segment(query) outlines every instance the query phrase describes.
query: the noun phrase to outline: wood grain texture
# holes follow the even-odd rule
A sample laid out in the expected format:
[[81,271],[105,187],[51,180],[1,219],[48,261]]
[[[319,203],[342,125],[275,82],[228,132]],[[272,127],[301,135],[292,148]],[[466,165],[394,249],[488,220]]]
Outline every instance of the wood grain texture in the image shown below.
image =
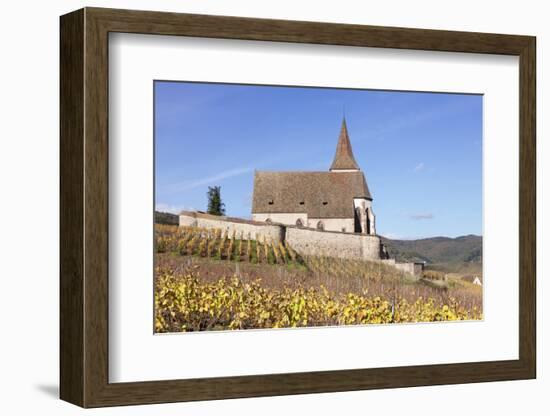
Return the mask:
[[[296,394],[522,379],[536,377],[535,294],[536,203],[535,184],[535,37],[380,27],[137,11],[88,8],[61,17],[61,329],[61,398],[81,406],[89,407]],[[127,383],[108,383],[108,50],[108,32],[117,32],[354,46],[515,55],[520,57],[520,331],[519,360],[352,370]]]
[[83,76],[84,60],[84,12],[80,10],[61,19],[60,26],[60,164],[60,341],[60,398],[82,406],[84,402],[83,379],[85,372],[82,351],[84,344],[84,322],[83,307],[84,301],[83,278],[84,233],[83,222],[84,213],[83,208],[84,189],[83,182],[84,159],[83,155],[84,123],[84,80]]
[[86,48],[84,54],[86,65],[84,69],[85,89],[85,105],[84,154],[85,162],[84,183],[85,187],[84,206],[85,253],[84,260],[85,318],[84,327],[86,336],[84,354],[86,369],[84,380],[85,407],[97,401],[108,379],[108,196],[108,32],[102,29],[98,20],[85,10],[85,42]]
[[519,145],[520,161],[520,178],[519,185],[520,205],[519,209],[520,221],[519,227],[520,241],[519,266],[520,286],[519,295],[520,315],[519,319],[520,359],[528,370],[532,378],[536,378],[536,41],[533,37],[531,41],[520,53],[520,101],[519,105],[520,125],[520,141]]

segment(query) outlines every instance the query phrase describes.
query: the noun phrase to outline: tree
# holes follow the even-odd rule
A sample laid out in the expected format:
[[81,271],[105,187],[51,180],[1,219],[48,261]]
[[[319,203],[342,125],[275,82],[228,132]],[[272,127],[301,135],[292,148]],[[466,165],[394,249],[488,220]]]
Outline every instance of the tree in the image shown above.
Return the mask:
[[220,215],[225,215],[225,205],[221,199],[221,186],[215,186],[213,187],[208,187],[207,198],[208,196],[208,205],[207,210],[208,214],[217,215],[222,216]]

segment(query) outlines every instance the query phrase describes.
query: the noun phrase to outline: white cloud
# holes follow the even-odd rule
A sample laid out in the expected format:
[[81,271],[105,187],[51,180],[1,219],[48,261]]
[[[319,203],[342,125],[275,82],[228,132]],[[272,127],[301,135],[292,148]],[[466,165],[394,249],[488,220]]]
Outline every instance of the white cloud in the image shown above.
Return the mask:
[[383,237],[394,240],[398,240],[407,239],[401,234],[396,233],[388,232],[390,233],[385,233],[384,232]]
[[397,233],[393,233],[389,232],[390,233],[383,233],[382,236],[391,240],[417,240],[436,237],[438,235],[406,235]]
[[422,237],[415,236],[389,232],[390,233],[384,233],[382,236],[391,240],[414,240],[422,238]]
[[434,215],[431,213],[416,213],[418,214],[413,214],[409,215],[409,218],[413,220],[430,220],[434,218]]
[[208,185],[214,184],[225,179],[233,177],[242,175],[253,171],[253,168],[249,167],[245,167],[241,168],[236,168],[220,172],[220,173],[207,177],[203,178],[199,178],[175,184],[172,184],[168,186],[172,191],[180,191],[192,189],[203,186]]
[[424,169],[425,165],[423,162],[419,162],[414,168],[413,170],[414,172],[418,172]]
[[163,203],[157,203],[155,207],[155,211],[170,213],[174,214],[178,214],[182,211],[186,210],[187,211],[196,211],[196,209],[192,207],[183,206],[179,206]]
[[388,133],[393,134],[398,132],[407,130],[411,127],[421,125],[456,113],[468,108],[470,108],[461,102],[453,102],[453,103],[424,111],[423,112],[416,110],[408,114],[401,114],[393,113],[397,116],[392,120],[385,120],[383,125],[373,128],[368,134],[368,136],[383,141]]

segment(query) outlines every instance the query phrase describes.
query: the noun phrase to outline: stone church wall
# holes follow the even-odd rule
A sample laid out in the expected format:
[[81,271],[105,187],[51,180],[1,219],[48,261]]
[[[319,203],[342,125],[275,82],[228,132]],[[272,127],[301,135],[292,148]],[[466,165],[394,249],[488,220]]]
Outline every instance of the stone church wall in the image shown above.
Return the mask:
[[324,226],[324,230],[329,231],[333,231],[342,232],[344,228],[346,233],[353,233],[355,228],[355,222],[353,218],[349,219],[343,218],[309,218],[308,227],[316,230],[318,221],[322,221]]
[[308,224],[308,217],[307,213],[256,213],[251,215],[254,221],[265,222],[269,219],[273,223],[278,223],[291,225],[295,225],[299,218],[304,226]]
[[304,227],[316,229],[319,221],[322,221],[326,231],[335,231],[342,232],[342,229],[349,233],[354,233],[355,223],[353,218],[309,218],[307,213],[257,213],[253,214],[253,221],[265,222],[269,219],[273,223],[278,223],[292,226],[296,225],[297,220],[300,219]]

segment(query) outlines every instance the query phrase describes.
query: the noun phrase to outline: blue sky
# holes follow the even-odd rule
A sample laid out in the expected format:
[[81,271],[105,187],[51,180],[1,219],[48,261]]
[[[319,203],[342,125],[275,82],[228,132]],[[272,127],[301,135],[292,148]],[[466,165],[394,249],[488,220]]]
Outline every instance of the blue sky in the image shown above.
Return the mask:
[[482,235],[482,96],[475,95],[313,88],[173,82],[155,81],[155,203],[158,210],[177,212],[182,209],[206,210],[208,186],[219,185],[228,215],[249,218],[251,214],[251,202],[254,170],[328,170],[333,158],[344,110],[355,157],[366,177],[372,195],[378,233],[393,238],[419,238],[437,236]]

